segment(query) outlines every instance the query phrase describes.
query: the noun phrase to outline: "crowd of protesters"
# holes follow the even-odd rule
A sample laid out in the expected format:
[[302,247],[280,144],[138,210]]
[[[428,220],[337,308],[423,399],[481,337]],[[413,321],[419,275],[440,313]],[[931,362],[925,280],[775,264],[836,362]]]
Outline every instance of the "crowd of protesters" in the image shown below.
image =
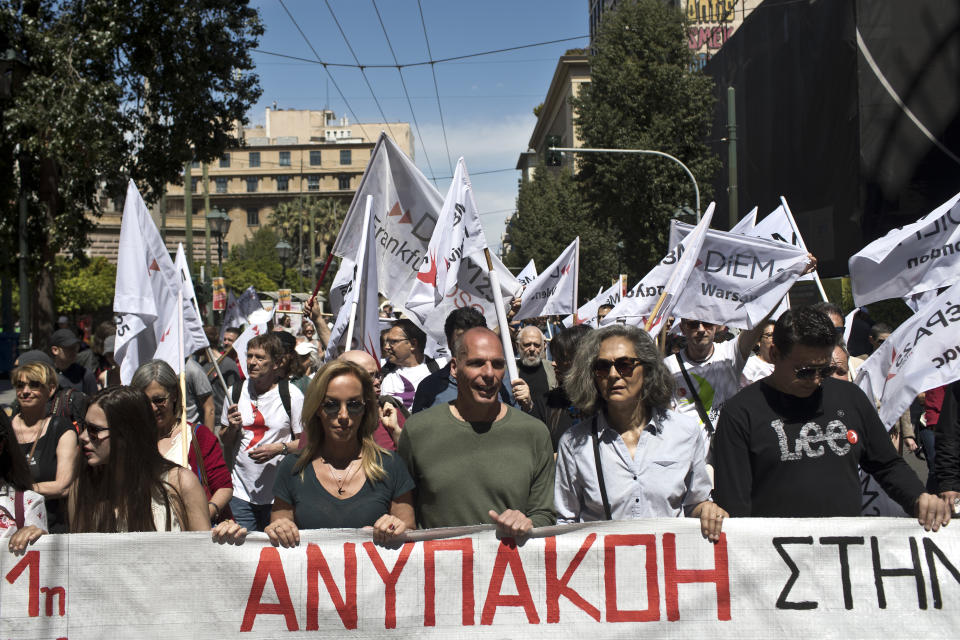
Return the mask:
[[[140,365],[128,386],[120,385],[111,323],[98,326],[88,347],[68,325],[53,331],[46,350],[22,352],[10,377],[17,399],[0,414],[0,534],[17,553],[45,533],[210,530],[215,541],[241,543],[249,531],[263,531],[276,545],[297,546],[301,529],[369,528],[374,539],[384,544],[413,529],[493,523],[501,536],[522,537],[538,526],[599,520],[674,517],[698,518],[704,539],[716,542],[728,517],[847,517],[865,514],[862,485],[867,475],[889,497],[888,515],[912,516],[928,531],[945,526],[960,503],[960,382],[926,392],[888,433],[875,407],[852,381],[862,362],[892,331],[877,323],[853,351],[843,342],[845,316],[831,303],[791,309],[739,333],[693,318],[677,319],[659,344],[641,329],[618,322],[599,325],[610,306],[568,328],[541,318],[510,326],[518,376],[511,380],[501,337],[476,309],[452,310],[443,326],[450,358],[431,357],[425,332],[386,303],[381,307],[382,361],[363,351],[347,351],[324,364],[331,319],[308,305],[301,316],[281,315],[271,330],[246,342],[242,374],[235,346],[241,327],[206,328],[212,348],[199,351],[184,362],[185,393],[175,369],[159,359]],[[921,482],[902,454],[925,453],[930,474]],[[184,460],[184,434],[191,442]]]

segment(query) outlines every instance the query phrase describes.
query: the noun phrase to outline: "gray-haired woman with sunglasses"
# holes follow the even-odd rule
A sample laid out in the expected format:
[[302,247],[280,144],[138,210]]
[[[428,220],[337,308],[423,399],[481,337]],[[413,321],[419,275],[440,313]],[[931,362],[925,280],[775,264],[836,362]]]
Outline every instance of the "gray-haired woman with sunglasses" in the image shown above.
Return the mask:
[[559,443],[555,489],[555,504],[559,522],[579,522],[612,519],[691,516],[700,518],[702,535],[714,543],[719,539],[725,512],[710,500],[711,484],[703,457],[702,431],[696,421],[668,409],[674,382],[649,334],[635,327],[615,324],[590,333],[581,342],[563,386],[574,405],[587,417],[564,434]]
[[[288,456],[280,463],[276,477],[270,523],[264,530],[273,543],[286,547],[299,545],[299,529],[372,527],[374,540],[385,543],[415,526],[412,492],[414,483],[402,460],[375,444],[373,437],[379,418],[379,406],[372,379],[362,368],[351,362],[336,360],[326,364],[316,374],[307,390],[303,410],[306,445],[299,454]],[[212,533],[216,541],[237,542],[247,532],[235,523],[222,523]]]

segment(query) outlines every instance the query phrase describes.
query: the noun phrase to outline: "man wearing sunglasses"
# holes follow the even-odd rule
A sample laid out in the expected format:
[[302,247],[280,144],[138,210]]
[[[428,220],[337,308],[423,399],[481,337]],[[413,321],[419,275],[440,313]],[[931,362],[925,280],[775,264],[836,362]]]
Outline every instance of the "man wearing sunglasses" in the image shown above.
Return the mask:
[[719,325],[685,318],[680,321],[680,330],[686,341],[686,347],[680,352],[666,357],[664,362],[674,378],[675,386],[672,407],[677,412],[698,420],[705,433],[704,442],[706,458],[712,436],[716,428],[718,419],[725,402],[736,394],[740,387],[741,376],[747,359],[760,338],[766,325],[766,318],[753,329],[741,331],[737,339],[716,344],[715,339]]
[[923,528],[935,531],[949,522],[950,515],[945,501],[925,491],[918,478],[895,449],[872,403],[855,384],[831,378],[836,369],[831,360],[838,337],[828,316],[814,309],[805,307],[785,312],[775,324],[771,354],[775,367],[772,375],[744,389],[727,403],[719,421],[713,452],[716,502],[734,517],[853,517],[861,515],[860,467],[874,478],[893,500],[907,512],[916,515]]
[[543,423],[501,402],[499,394],[506,369],[506,362],[499,337],[489,329],[478,327],[467,330],[454,345],[451,372],[457,380],[457,398],[451,403],[436,406],[411,416],[401,434],[398,449],[416,483],[415,502],[418,523],[425,528],[495,523],[500,536],[515,537],[526,535],[533,527],[549,526],[556,522],[553,506],[555,465],[550,435]]

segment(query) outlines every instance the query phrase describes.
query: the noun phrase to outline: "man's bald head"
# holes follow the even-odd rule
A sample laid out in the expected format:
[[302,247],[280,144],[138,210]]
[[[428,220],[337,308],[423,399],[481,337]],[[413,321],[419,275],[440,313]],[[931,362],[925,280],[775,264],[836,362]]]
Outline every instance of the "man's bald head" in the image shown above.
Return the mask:
[[377,360],[367,352],[360,350],[350,350],[343,353],[338,359],[354,363],[360,367],[370,375],[373,380],[374,388],[377,395],[380,396],[380,384],[381,382],[380,371]]
[[475,347],[481,345],[485,346],[494,345],[499,349],[501,359],[503,356],[503,348],[498,335],[493,331],[485,327],[476,327],[468,330],[462,334],[454,347],[454,356],[459,359],[466,358],[470,350]]

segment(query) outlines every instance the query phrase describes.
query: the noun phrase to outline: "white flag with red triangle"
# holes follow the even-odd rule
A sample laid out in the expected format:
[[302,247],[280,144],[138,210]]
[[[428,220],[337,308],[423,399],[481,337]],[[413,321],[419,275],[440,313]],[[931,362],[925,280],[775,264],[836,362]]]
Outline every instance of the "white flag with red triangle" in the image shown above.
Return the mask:
[[524,290],[521,295],[521,305],[514,317],[515,320],[552,315],[565,315],[573,313],[575,309],[574,295],[578,276],[577,268],[579,245],[579,236],[577,236],[548,268],[539,274]]
[[428,315],[441,305],[446,296],[456,288],[460,269],[460,262],[469,256],[483,251],[487,246],[472,188],[464,160],[460,158],[427,250],[427,256],[418,273],[408,296],[403,305],[408,312],[416,318],[422,326]]
[[[113,308],[117,330],[114,356],[120,367],[120,377],[123,384],[128,384],[137,368],[143,363],[155,358],[164,360],[178,373],[184,367],[180,355],[180,340],[178,310],[178,294],[182,289],[182,280],[171,258],[139,192],[131,179],[128,185],[121,225],[118,252],[117,275]],[[183,353],[188,354],[209,345],[201,330],[199,337],[189,332],[184,338]],[[182,303],[184,326],[202,326],[195,307],[187,298]]]
[[427,253],[427,246],[432,236],[444,198],[415,165],[386,134],[382,133],[371,155],[369,163],[345,218],[333,248],[333,253],[342,258],[355,259],[358,252],[364,217],[366,195],[374,196],[373,225],[372,230],[377,249],[378,280],[380,291],[396,305],[401,305],[407,296]]

